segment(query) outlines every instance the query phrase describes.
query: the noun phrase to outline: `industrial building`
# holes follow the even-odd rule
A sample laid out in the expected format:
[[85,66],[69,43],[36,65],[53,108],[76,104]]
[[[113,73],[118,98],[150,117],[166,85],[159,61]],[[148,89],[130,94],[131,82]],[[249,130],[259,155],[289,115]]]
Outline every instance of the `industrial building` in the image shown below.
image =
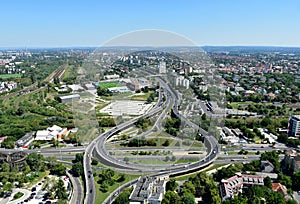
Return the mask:
[[78,94],[74,94],[72,95],[60,96],[59,99],[60,102],[63,103],[70,102],[76,100],[80,100],[80,95]]

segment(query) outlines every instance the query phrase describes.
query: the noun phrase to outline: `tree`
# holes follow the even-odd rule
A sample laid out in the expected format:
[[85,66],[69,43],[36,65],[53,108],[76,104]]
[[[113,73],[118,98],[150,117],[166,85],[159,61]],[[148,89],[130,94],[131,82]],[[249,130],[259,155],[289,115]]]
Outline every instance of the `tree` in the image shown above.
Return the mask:
[[261,122],[261,124],[263,127],[267,127],[268,125],[272,124],[272,122],[270,118],[268,117],[264,117]]
[[292,184],[291,177],[288,176],[281,173],[278,173],[278,176],[277,181],[282,184],[286,186],[287,188],[291,188],[292,186]]
[[7,163],[3,163],[1,166],[2,172],[10,172],[10,165]]
[[264,178],[264,186],[265,186],[270,189],[272,189],[272,183],[271,178],[267,176],[267,177]]
[[59,141],[53,138],[52,141],[53,148],[54,147],[58,147],[59,145]]
[[3,190],[8,192],[12,192],[13,186],[14,185],[10,182],[6,182],[3,186]]
[[175,160],[176,162],[176,156],[173,155],[170,160],[174,162]]
[[124,157],[124,159],[123,159],[126,163],[129,162],[129,158],[128,157]]
[[217,171],[215,175],[214,173],[214,177],[219,183],[222,179],[231,177],[235,175],[235,173],[240,172],[241,168],[238,164],[233,164],[235,165],[231,165],[225,168],[223,168]]
[[98,164],[98,160],[93,158],[92,159],[91,165],[92,164],[93,165],[97,165]]
[[64,185],[64,183],[62,179],[59,179],[56,187],[56,191],[55,193],[59,200],[60,199],[66,200],[68,197],[67,192],[66,194],[66,189]]
[[83,175],[84,170],[83,172],[83,166],[81,162],[75,162],[77,163],[73,164],[71,170],[74,176],[78,177],[82,175]]
[[108,190],[109,185],[108,184],[105,180],[100,186],[100,191],[103,191],[101,192],[106,193]]
[[51,174],[56,174],[54,175],[62,176],[66,174],[66,168],[63,164],[59,163],[56,163],[50,170]]
[[121,182],[125,181],[126,178],[124,173],[121,173],[117,181],[118,182],[120,183]]
[[207,116],[206,118],[206,113],[203,113],[201,117],[202,120],[206,120]]
[[10,149],[14,149],[15,145],[13,140],[9,139],[5,139],[1,144],[2,149],[3,148]]
[[294,173],[292,177],[293,178],[292,181],[292,186],[295,191],[299,191],[300,189],[300,171],[298,171]]
[[284,204],[286,203],[285,199],[281,193],[272,191],[268,191],[264,197],[266,198],[268,204],[269,203]]
[[280,164],[278,160],[279,160],[279,156],[277,152],[276,151],[272,151],[270,152],[265,152],[261,154],[260,161],[266,161],[266,160],[270,162],[274,165],[275,169],[274,171],[277,172],[281,171],[280,170]]
[[75,160],[71,161],[74,163],[80,162],[83,163],[83,154],[81,153],[77,153],[75,156]]
[[181,202],[181,200],[178,194],[172,191],[167,191],[165,194],[165,196],[163,200],[162,199],[162,204],[180,204]]
[[168,139],[166,139],[164,143],[162,145],[166,147],[170,145],[170,143]]
[[297,201],[293,199],[289,199],[287,202],[287,204],[297,204]]
[[44,157],[42,155],[35,153],[31,153],[27,156],[26,161],[32,171],[40,171],[42,169],[42,165],[44,161]]
[[173,178],[171,178],[166,184],[166,191],[170,191],[168,190],[173,191],[178,187],[178,185],[175,179]]
[[97,92],[98,96],[111,96],[112,94],[112,92],[105,88],[101,88],[99,85],[97,88]]
[[195,197],[191,194],[186,194],[188,195],[183,195],[182,199],[182,203],[185,204],[196,204],[195,201]]
[[121,192],[118,197],[114,200],[113,204],[128,204],[129,202],[129,197],[131,193],[132,189],[133,188],[127,188]]

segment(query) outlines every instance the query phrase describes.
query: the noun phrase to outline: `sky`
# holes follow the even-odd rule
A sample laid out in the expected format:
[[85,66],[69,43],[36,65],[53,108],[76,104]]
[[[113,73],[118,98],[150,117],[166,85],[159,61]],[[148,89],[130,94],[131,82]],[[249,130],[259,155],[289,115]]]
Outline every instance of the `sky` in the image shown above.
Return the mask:
[[113,38],[132,31],[147,29],[154,29],[168,31],[179,34],[192,41],[197,45],[234,46],[238,45],[253,46],[295,46],[300,47],[300,0],[294,0],[147,0],[25,0],[19,0],[9,1],[1,0],[0,21],[1,28],[0,33],[0,47],[57,47],[90,46],[99,46],[108,42]]

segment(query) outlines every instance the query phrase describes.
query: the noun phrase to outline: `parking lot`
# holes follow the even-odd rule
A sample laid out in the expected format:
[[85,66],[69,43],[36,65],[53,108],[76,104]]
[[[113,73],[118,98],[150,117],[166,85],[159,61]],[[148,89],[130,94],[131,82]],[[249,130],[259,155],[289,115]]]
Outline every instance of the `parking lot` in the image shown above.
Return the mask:
[[[25,189],[21,189],[17,188],[13,190],[13,192],[9,198],[9,201],[7,202],[1,202],[1,204],[3,203],[14,204],[22,204],[26,203],[31,204],[49,204],[53,203],[57,201],[57,199],[48,199],[49,195],[47,191],[48,190],[43,190],[43,186],[45,185],[46,179],[45,177],[44,179],[35,185],[29,190]],[[21,198],[14,200],[13,199],[14,194],[18,193],[16,192],[21,192],[24,194]],[[63,181],[64,181],[66,187],[70,185],[70,183],[69,178],[65,177],[64,177]]]
[[102,113],[108,113],[108,114],[113,116],[130,115],[141,115],[147,112],[153,105],[152,103],[148,104],[142,101],[126,100],[121,100],[111,103],[99,111]]

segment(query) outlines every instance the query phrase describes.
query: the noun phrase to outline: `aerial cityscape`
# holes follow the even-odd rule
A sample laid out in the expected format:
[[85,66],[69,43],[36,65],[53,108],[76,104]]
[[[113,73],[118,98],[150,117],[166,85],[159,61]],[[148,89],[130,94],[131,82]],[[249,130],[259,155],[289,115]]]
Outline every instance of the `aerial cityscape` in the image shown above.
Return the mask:
[[300,40],[299,15],[300,2],[295,0],[281,1],[194,1],[141,1],[131,0],[124,2],[84,1],[18,1],[1,3],[4,11],[0,13],[4,30],[0,33],[0,204],[187,204],[300,204]]

